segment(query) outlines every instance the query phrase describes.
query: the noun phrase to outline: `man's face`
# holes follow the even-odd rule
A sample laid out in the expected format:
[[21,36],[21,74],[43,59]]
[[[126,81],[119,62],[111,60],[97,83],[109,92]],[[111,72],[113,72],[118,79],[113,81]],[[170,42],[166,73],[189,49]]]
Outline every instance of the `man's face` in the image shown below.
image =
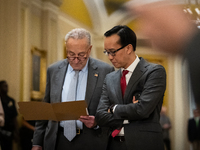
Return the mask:
[[[126,60],[126,55],[125,48],[127,47],[125,47],[114,53],[114,55],[113,57],[110,53],[108,56],[109,59],[116,68],[126,68],[127,61]],[[114,34],[108,37],[105,37],[104,43],[104,47],[105,51],[109,52],[113,52],[122,47],[122,45],[117,42],[121,39],[120,38],[117,34]]]
[[88,44],[88,40],[86,38],[82,39],[76,39],[70,38],[66,43],[66,47],[68,60],[70,64],[74,70],[82,70],[85,66],[87,62],[88,58],[89,57],[92,46]]

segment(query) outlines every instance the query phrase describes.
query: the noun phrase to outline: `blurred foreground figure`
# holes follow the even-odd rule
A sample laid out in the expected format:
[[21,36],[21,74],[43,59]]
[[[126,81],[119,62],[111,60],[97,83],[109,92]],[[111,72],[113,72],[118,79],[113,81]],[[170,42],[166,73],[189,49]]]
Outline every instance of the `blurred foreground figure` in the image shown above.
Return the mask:
[[193,113],[194,117],[190,119],[189,118],[188,125],[188,139],[191,143],[193,148],[193,150],[199,150],[200,148],[200,121],[199,123],[200,119],[199,121],[200,117],[200,113],[198,109],[194,109],[196,110],[193,110]]
[[142,4],[142,5],[134,3],[128,6],[131,13],[137,16],[141,24],[139,25],[141,33],[148,37],[151,41],[154,47],[154,48],[173,54],[180,54],[184,56],[188,61],[190,71],[191,81],[194,97],[199,108],[200,108],[200,77],[199,79],[200,73],[200,52],[199,54],[200,46],[200,31],[191,22],[183,12],[181,8],[175,5],[173,5],[168,1],[162,1],[146,4]]
[[170,141],[169,131],[171,128],[171,123],[169,118],[166,113],[167,112],[167,108],[164,106],[163,105],[161,110],[160,117],[160,123],[162,127],[163,135],[163,139],[166,149],[167,150],[171,150],[171,146]]

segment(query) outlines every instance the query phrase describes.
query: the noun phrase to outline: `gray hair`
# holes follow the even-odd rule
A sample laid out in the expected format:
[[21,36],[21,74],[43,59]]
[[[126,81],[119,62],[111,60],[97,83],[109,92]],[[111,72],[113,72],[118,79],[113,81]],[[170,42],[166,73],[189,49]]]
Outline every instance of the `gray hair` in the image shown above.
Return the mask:
[[91,43],[91,37],[90,33],[86,30],[82,28],[76,28],[72,30],[66,34],[65,38],[65,42],[69,41],[67,40],[71,38],[76,39],[82,39],[87,38],[89,46]]

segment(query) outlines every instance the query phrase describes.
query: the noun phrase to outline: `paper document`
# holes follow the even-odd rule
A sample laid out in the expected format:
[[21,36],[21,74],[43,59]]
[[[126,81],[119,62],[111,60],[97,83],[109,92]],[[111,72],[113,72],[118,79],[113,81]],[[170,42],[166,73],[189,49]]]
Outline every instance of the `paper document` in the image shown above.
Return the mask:
[[81,100],[83,101],[75,101],[56,103],[37,102],[18,102],[19,107],[19,111],[23,116],[25,120],[52,120],[56,121],[69,120],[79,120],[77,119],[81,116],[86,116],[87,114],[87,110],[86,112],[87,106],[85,100]]

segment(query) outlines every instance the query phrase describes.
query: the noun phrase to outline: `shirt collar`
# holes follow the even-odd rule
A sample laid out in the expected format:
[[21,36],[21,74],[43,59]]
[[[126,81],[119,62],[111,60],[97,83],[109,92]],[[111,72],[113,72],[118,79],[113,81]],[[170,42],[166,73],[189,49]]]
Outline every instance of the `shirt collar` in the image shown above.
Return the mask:
[[132,73],[135,69],[140,60],[138,56],[136,54],[136,58],[130,66],[126,69],[122,68],[121,71],[126,70],[127,70]]

